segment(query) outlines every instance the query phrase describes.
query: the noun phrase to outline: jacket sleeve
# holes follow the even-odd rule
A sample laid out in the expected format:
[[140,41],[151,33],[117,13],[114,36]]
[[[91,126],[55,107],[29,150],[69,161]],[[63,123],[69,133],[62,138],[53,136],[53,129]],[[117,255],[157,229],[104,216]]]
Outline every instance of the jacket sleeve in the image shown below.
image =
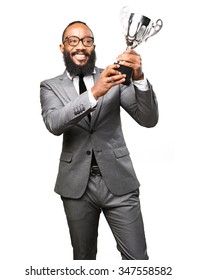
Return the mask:
[[149,90],[145,91],[140,91],[137,87],[132,85],[132,84],[128,87],[122,87],[121,96],[121,105],[136,122],[142,126],[147,127],[153,127],[157,124],[159,116],[158,109],[158,105],[157,101],[156,96],[151,85],[148,80]]
[[83,118],[87,115],[93,110],[89,101],[88,95],[87,91],[73,99],[74,100],[60,98],[60,96],[53,85],[53,84],[47,81],[43,81],[40,85],[40,99],[42,111],[42,116],[45,124],[48,130],[55,135],[60,135],[63,133],[73,125],[79,122]]

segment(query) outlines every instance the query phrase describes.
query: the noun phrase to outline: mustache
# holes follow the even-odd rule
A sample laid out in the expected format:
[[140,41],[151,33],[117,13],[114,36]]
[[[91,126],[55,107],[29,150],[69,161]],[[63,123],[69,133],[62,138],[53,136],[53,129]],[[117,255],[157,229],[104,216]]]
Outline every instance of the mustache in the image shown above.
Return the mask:
[[72,56],[83,53],[85,56],[89,57],[90,55],[88,52],[84,51],[75,51],[71,53]]

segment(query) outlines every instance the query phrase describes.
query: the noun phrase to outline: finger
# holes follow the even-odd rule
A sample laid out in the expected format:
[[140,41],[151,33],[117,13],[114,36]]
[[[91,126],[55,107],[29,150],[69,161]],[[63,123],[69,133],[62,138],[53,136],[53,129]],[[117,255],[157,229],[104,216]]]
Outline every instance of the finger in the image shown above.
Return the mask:
[[[113,68],[111,68],[109,67],[106,71],[106,76],[108,77],[121,74],[118,70],[117,70]],[[117,69],[121,66],[120,65],[117,67],[116,66]]]
[[118,80],[114,80],[111,82],[112,86],[114,86],[125,82],[126,79],[124,78],[122,78]]
[[119,73],[121,74],[111,76],[107,78],[109,80],[106,80],[110,83],[116,83],[116,82],[120,83],[120,80],[122,83],[122,80],[125,80],[126,76],[127,75],[123,74]]
[[124,60],[119,61],[119,64],[134,68],[137,68],[142,66],[142,61],[140,56],[127,56],[129,57],[125,57]]
[[106,67],[106,70],[110,71],[113,70],[119,70],[117,69],[121,66],[117,63],[115,63]]
[[120,67],[118,63],[113,63],[115,64],[109,65],[109,68],[114,69],[118,69]]

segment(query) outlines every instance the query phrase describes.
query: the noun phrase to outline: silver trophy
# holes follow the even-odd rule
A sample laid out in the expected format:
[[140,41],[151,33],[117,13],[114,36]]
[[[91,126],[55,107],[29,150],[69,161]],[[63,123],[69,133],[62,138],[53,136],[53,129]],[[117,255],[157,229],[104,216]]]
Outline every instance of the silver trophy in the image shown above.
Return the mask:
[[[122,25],[123,31],[124,36],[125,36],[127,47],[127,49],[133,49],[143,42],[145,42],[151,37],[157,34],[161,29],[163,25],[162,19],[158,19],[155,23],[149,18],[145,16],[139,14],[133,13],[130,12],[130,8],[126,6],[121,9],[120,16],[120,20]],[[121,72],[126,74],[127,75],[126,80],[124,84],[129,85],[130,83],[130,79],[133,71],[132,68],[122,65],[121,64],[120,69]]]

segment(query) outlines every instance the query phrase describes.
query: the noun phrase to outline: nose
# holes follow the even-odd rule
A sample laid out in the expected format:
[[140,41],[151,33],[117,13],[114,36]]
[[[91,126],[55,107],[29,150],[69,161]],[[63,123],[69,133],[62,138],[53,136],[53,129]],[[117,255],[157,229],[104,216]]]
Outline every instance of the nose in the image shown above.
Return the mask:
[[81,39],[76,47],[78,49],[85,49],[85,47],[82,42],[82,41]]

